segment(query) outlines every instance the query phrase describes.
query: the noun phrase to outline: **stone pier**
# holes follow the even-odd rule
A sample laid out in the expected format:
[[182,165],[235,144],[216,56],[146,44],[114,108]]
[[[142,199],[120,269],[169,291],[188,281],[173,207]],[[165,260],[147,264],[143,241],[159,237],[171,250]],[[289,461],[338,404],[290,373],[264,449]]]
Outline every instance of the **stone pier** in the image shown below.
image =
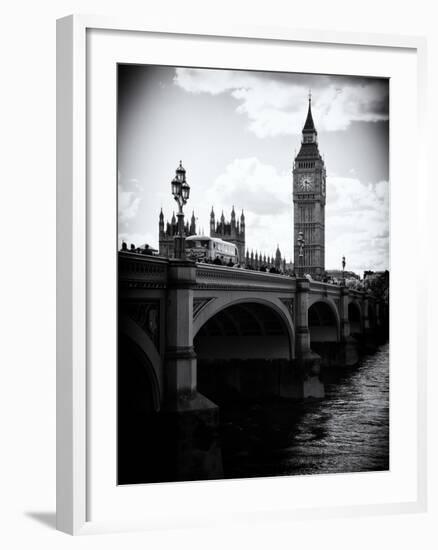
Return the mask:
[[281,396],[298,399],[311,397],[314,398],[320,398],[324,397],[324,387],[319,377],[320,371],[320,356],[312,351],[310,345],[310,338],[308,322],[308,307],[310,284],[307,279],[297,279],[296,284],[296,338],[295,349],[296,357],[294,367],[289,373],[283,373],[281,388]]
[[162,422],[163,428],[169,435],[168,442],[174,448],[168,449],[172,462],[169,469],[174,472],[175,480],[206,479],[214,479],[222,477],[222,460],[218,439],[219,409],[215,404],[197,391],[197,360],[193,345],[193,289],[196,283],[196,266],[194,262],[182,260],[170,260],[168,279],[168,286],[166,316],[166,346],[164,367],[165,399],[162,410],[163,416]]

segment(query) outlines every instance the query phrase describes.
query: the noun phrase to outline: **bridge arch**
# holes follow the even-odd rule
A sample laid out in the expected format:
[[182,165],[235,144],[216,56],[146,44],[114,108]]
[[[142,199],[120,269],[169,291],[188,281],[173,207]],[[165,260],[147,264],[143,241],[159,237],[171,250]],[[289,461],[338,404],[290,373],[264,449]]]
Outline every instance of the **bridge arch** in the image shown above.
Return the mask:
[[161,394],[159,381],[156,375],[154,365],[157,351],[147,335],[135,324],[129,328],[130,323],[119,325],[118,350],[117,396],[117,476],[119,485],[154,481],[162,475],[161,470],[164,463],[165,450],[160,429],[159,415]]
[[207,306],[200,320],[196,318],[195,325],[194,348],[197,358],[198,390],[220,406],[224,406],[231,401],[259,399],[281,395],[281,380],[284,372],[292,370],[292,360],[294,352],[294,337],[292,321],[285,306],[286,312],[275,302],[254,297],[241,297],[233,300],[216,300]]
[[[141,365],[146,376],[152,392],[152,398],[153,408],[156,412],[160,409],[163,393],[163,371],[162,360],[159,353],[151,339],[145,331],[134,321],[127,314],[120,314],[119,325],[119,348],[122,343],[124,353],[120,353],[123,350],[119,349],[119,359],[125,356],[130,357],[136,364]],[[119,368],[125,367],[119,364]]]
[[321,357],[321,366],[326,367],[336,366],[339,362],[339,357],[338,357],[340,337],[340,319],[338,310],[335,303],[329,299],[314,299],[308,309],[308,324],[310,340],[310,348]]
[[201,310],[194,320],[193,325],[193,340],[195,338],[203,326],[211,319],[219,313],[234,306],[257,304],[266,308],[279,317],[287,333],[289,344],[289,353],[292,360],[295,356],[295,331],[293,322],[291,316],[291,312],[279,298],[265,299],[258,296],[248,296],[246,297],[238,297],[234,298],[224,297],[212,298]]
[[340,329],[341,325],[339,312],[337,306],[333,300],[329,298],[314,296],[309,300],[308,315],[308,323],[311,342],[320,340],[325,341],[340,341]]

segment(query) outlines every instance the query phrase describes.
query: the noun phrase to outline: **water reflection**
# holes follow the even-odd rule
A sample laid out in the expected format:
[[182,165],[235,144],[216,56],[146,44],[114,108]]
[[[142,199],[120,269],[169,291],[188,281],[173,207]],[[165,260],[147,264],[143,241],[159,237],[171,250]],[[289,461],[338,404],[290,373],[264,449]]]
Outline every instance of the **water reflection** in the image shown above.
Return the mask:
[[361,360],[359,366],[347,372],[328,371],[324,373],[326,392],[326,399],[296,403],[274,401],[221,407],[221,438],[225,478],[302,474],[353,472],[385,470],[389,469],[389,345],[383,345],[376,353]]

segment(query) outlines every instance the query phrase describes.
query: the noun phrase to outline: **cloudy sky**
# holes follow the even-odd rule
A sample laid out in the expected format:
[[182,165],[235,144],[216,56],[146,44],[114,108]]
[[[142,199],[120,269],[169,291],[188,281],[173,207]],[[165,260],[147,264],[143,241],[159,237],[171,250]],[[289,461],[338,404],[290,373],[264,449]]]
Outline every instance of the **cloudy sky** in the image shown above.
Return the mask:
[[148,243],[158,249],[158,217],[161,206],[167,221],[177,207],[169,188],[180,159],[186,169],[192,197],[184,210],[190,217],[193,209],[199,226],[209,232],[209,216],[212,204],[218,219],[223,209],[227,219],[233,205],[238,213],[244,208],[246,219],[246,246],[272,256],[278,243],[288,262],[293,253],[292,162],[300,146],[302,128],[307,114],[308,94],[311,88],[313,116],[318,133],[320,151],[326,161],[327,177],[326,231],[326,269],[338,269],[345,254],[348,269],[360,272],[366,269],[379,270],[389,268],[389,151],[388,137],[389,115],[388,80],[353,77],[126,65],[119,66],[118,155],[119,239],[138,245]]

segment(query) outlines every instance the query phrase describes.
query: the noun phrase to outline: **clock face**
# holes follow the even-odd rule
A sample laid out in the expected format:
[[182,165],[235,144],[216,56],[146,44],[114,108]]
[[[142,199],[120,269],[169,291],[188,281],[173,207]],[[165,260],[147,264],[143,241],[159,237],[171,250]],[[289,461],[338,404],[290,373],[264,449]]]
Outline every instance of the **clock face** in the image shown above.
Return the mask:
[[313,188],[313,180],[312,176],[308,175],[304,175],[300,177],[299,184],[299,190],[302,191],[307,192],[312,190]]

